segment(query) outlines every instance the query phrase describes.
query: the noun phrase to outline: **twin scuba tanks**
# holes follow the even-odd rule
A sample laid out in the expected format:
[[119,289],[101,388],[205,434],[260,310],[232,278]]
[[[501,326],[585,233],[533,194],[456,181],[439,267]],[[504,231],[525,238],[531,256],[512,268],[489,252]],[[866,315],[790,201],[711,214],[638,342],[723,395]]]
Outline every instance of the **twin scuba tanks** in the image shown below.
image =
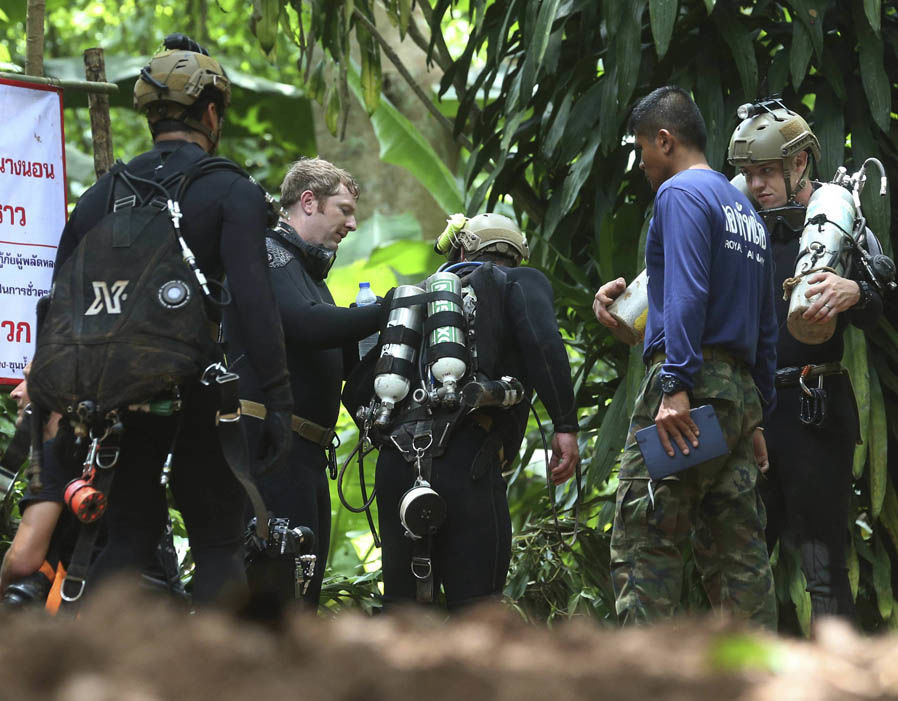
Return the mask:
[[[375,372],[374,389],[379,405],[374,424],[382,428],[390,424],[393,408],[408,395],[413,381],[419,374],[419,348],[421,339],[426,335],[425,358],[435,386],[429,397],[432,402],[452,406],[458,403],[458,384],[467,371],[464,317],[461,305],[461,280],[452,272],[437,272],[426,279],[425,289],[412,285],[403,285],[396,288],[393,297],[394,303],[389,315],[380,357]],[[396,306],[401,299],[425,294],[425,292],[449,293],[426,303],[426,323],[424,303],[405,306]],[[391,327],[402,327],[396,331],[390,331]]]
[[[425,362],[433,383],[430,391],[424,388],[414,391],[415,402],[452,407],[458,405],[459,383],[467,373],[467,353],[465,319],[461,303],[461,279],[452,272],[438,272],[426,279],[424,289],[411,285],[398,286],[394,292],[393,303],[383,335],[384,342],[375,372],[374,391],[378,402],[375,423],[380,428],[386,428],[391,423],[393,408],[406,398],[415,379],[425,374],[418,368]],[[446,503],[421,474],[419,454],[417,476],[411,488],[402,495],[399,506],[399,518],[410,539],[417,540],[435,532],[446,518]],[[402,305],[401,300],[426,293],[437,293],[426,304],[426,322],[425,317],[425,303]],[[430,446],[412,446],[423,454]],[[424,359],[418,355],[423,340]]]

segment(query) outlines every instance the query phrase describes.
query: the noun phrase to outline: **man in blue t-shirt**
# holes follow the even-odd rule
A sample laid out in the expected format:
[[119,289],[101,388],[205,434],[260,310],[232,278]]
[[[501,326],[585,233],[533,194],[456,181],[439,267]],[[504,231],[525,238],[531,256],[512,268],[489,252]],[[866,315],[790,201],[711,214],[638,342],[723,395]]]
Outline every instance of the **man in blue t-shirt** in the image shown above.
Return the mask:
[[[674,614],[681,602],[683,547],[689,540],[711,605],[727,608],[766,626],[775,627],[773,583],[764,536],[765,513],[755,490],[760,464],[767,461],[764,439],[758,425],[775,404],[774,377],[777,328],[774,310],[772,265],[766,228],[747,199],[721,174],[711,169],[705,160],[706,130],[701,114],[688,94],[672,85],[651,92],[634,109],[628,126],[641,152],[640,166],[657,194],[646,243],[649,305],[643,357],[648,368],[635,404],[622,461],[610,555],[617,612],[623,622],[640,622]],[[689,409],[706,404],[713,405],[730,453],[658,481],[651,481],[634,433],[654,423],[668,455],[697,448],[701,439]],[[623,279],[605,285],[596,297],[596,315],[607,327],[616,325],[604,306],[624,289]]]

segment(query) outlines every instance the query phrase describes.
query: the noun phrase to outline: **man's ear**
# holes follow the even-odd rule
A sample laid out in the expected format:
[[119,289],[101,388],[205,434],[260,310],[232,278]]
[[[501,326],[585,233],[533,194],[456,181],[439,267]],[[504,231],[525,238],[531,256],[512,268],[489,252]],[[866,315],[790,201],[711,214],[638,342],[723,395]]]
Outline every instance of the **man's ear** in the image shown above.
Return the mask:
[[656,144],[661,151],[666,155],[670,153],[674,145],[674,138],[670,131],[662,128],[658,130],[655,139]]
[[299,200],[302,210],[307,216],[311,216],[316,211],[318,203],[317,199],[311,190],[304,190],[300,195]]

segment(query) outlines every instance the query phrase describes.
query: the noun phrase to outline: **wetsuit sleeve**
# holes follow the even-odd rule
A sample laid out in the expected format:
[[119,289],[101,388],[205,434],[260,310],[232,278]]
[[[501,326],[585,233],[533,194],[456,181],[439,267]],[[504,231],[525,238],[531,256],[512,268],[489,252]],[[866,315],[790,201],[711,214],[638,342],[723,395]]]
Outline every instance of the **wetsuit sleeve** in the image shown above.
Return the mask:
[[568,357],[555,317],[553,290],[547,278],[540,271],[530,268],[517,268],[510,272],[506,290],[506,316],[525,361],[528,377],[551,418],[556,433],[577,432],[579,428]]
[[694,386],[694,377],[703,364],[701,345],[704,334],[710,286],[711,242],[711,224],[704,210],[689,192],[670,187],[656,197],[655,210],[656,225],[663,234],[664,263],[663,322],[665,351],[667,358],[662,368],[662,374],[673,375],[690,389]]
[[236,178],[226,192],[222,193],[222,228],[220,242],[220,254],[232,297],[236,317],[245,340],[245,351],[266,396],[266,404],[270,410],[292,410],[293,403],[288,374],[284,338],[277,307],[269,280],[267,256],[265,248],[266,208],[261,190],[244,178]]
[[765,425],[776,404],[776,396],[774,379],[777,362],[776,350],[778,339],[778,324],[777,320],[774,294],[774,275],[772,257],[768,255],[765,265],[768,283],[765,287],[765,294],[761,306],[761,314],[755,363],[751,374],[760,392],[763,403],[763,421]]
[[279,302],[281,317],[286,337],[291,344],[295,343],[318,349],[342,347],[357,341],[378,330],[380,315],[380,304],[349,308],[336,306],[311,298],[297,277],[301,263],[295,259],[287,265],[269,270],[275,295]]

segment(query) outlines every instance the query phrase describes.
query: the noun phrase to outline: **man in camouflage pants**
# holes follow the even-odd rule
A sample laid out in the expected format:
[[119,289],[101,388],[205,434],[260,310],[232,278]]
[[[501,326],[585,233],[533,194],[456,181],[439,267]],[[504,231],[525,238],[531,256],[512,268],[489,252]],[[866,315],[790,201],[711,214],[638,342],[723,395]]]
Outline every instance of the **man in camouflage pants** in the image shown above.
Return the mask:
[[[648,369],[637,399],[621,464],[611,547],[611,565],[617,612],[623,623],[643,622],[673,615],[680,604],[683,579],[683,548],[689,540],[707,594],[714,608],[726,608],[774,629],[776,621],[773,582],[764,537],[765,513],[755,487],[761,463],[766,461],[766,446],[758,426],[775,402],[773,379],[777,330],[773,304],[772,267],[764,227],[748,200],[719,173],[710,169],[704,157],[706,135],[703,119],[690,96],[676,87],[656,89],[635,107],[629,124],[643,155],[640,164],[657,195],[646,244],[649,307],[643,356]],[[730,453],[652,483],[635,439],[635,431],[655,424],[665,451],[674,456],[673,441],[684,454],[699,446],[699,432],[689,413],[691,406],[713,405]],[[616,325],[604,307],[625,288],[623,279],[606,284],[596,295],[595,314],[604,325]]]

